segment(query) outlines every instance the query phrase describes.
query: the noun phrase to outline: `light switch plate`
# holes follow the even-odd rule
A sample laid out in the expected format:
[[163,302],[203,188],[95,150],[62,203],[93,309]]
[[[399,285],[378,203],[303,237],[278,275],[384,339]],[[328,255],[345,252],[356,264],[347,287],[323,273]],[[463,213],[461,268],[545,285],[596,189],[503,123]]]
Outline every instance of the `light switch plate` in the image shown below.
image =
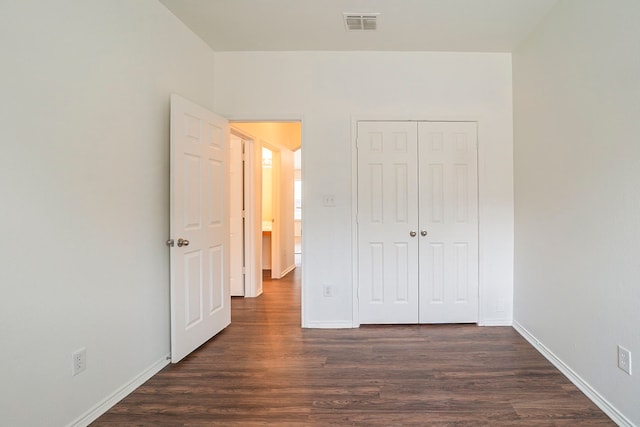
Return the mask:
[[328,207],[335,207],[336,205],[335,196],[333,195],[323,195],[322,200],[322,202],[323,206]]

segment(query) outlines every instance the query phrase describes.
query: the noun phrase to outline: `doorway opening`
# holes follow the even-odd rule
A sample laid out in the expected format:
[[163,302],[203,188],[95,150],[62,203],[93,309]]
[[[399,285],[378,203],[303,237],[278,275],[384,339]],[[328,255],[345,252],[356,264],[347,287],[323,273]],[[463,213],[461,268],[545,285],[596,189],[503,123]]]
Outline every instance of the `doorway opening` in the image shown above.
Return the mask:
[[[243,183],[239,185],[231,183],[231,190],[242,194],[242,210],[235,216],[242,219],[243,239],[236,237],[236,241],[242,244],[230,254],[232,265],[242,264],[242,287],[236,286],[232,291],[232,296],[256,297],[262,293],[262,280],[263,274],[272,279],[280,279],[302,264],[301,247],[302,214],[301,179],[301,122],[231,122],[232,144],[240,142],[242,146],[241,166]],[[234,205],[232,201],[232,219]]]

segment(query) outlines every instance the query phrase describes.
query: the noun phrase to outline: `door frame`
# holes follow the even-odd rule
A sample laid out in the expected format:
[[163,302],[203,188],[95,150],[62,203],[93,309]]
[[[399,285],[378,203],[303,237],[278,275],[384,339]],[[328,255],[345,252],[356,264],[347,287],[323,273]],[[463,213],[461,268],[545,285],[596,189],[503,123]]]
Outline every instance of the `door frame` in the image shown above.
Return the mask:
[[[289,113],[280,115],[266,114],[249,114],[229,115],[225,116],[229,121],[230,128],[233,128],[234,122],[296,122],[300,123],[301,129],[301,140],[303,146],[306,139],[306,130],[304,114]],[[306,288],[305,284],[309,282],[306,277],[305,269],[303,268],[301,278],[301,327],[307,327],[305,303],[310,293]],[[255,183],[256,163],[256,159],[254,154],[251,159],[245,158],[245,167],[255,174],[250,178],[245,175],[245,179],[252,179]],[[254,260],[260,269],[260,274],[256,281],[260,280],[260,287],[259,292],[262,293],[262,278],[261,271],[262,261],[261,254],[259,259]],[[302,170],[301,172],[303,183],[305,179],[306,157],[303,151],[301,156]],[[303,267],[305,262],[306,242],[303,236],[301,243],[302,248],[301,261]],[[256,144],[255,139],[236,129],[237,135],[243,135],[251,140]],[[305,219],[304,208],[301,219],[301,226],[304,230]],[[303,184],[302,193],[302,204],[304,207],[305,192],[305,188]],[[248,202],[253,203],[253,210],[257,205],[254,197]],[[255,196],[256,189],[254,187],[252,196],[247,196],[246,193],[244,198]],[[255,154],[255,145],[253,150],[247,150]],[[245,209],[249,209],[249,205],[245,204]],[[254,242],[254,251],[256,243],[258,242]]]
[[259,216],[256,215],[257,203],[257,199],[261,193],[256,190],[256,145],[255,138],[234,128],[230,121],[230,133],[243,141],[244,149],[243,153],[244,173],[243,194],[244,200],[244,243],[243,247],[244,257],[244,272],[245,288],[244,297],[256,297],[262,294],[262,266],[261,245],[257,235],[257,229],[260,228],[259,221]]
[[481,140],[481,130],[486,120],[482,115],[448,115],[388,113],[390,114],[351,115],[351,189],[352,195],[351,199],[352,205],[351,226],[352,234],[351,238],[352,246],[352,314],[352,327],[356,328],[360,326],[359,306],[358,241],[358,155],[357,144],[358,122],[363,121],[381,121],[450,122],[477,122],[478,200],[478,322],[479,326],[487,325],[485,321],[486,285],[483,280],[484,273],[483,254],[482,218],[481,213],[482,200],[481,196],[483,187],[482,173],[483,169],[481,159],[483,155]]
[[243,194],[244,216],[243,226],[244,286],[244,293],[243,297],[256,297],[262,293],[262,278],[261,274],[257,274],[256,266],[261,264],[261,258],[256,258],[256,237],[254,232],[255,214],[254,206],[255,202],[254,198],[255,188],[254,175],[255,154],[254,152],[255,142],[253,138],[233,128],[230,122],[230,134],[242,140],[243,146],[242,163],[243,161]]

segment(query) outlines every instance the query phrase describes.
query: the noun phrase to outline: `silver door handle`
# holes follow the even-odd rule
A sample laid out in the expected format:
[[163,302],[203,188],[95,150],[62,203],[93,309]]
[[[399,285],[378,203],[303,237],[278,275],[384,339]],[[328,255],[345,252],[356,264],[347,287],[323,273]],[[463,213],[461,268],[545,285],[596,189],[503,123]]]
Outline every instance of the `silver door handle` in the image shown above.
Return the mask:
[[179,247],[188,246],[190,242],[188,242],[190,241],[185,239],[179,238],[177,242],[177,246]]
[[418,234],[414,231],[410,231],[410,233],[409,233],[411,237],[414,237]]
[[426,230],[423,230],[420,232],[421,236],[425,237],[423,236],[427,236],[427,234],[428,234]]

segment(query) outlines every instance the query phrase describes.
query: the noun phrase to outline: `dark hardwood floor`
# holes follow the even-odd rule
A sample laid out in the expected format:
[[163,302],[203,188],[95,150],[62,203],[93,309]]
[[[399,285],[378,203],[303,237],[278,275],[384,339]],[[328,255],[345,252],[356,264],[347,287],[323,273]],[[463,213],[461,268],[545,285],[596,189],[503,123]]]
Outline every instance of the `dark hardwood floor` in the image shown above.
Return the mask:
[[300,268],[282,280],[264,282],[265,294],[255,299],[233,298],[231,326],[178,364],[167,367],[93,423],[92,426],[264,426],[607,426],[615,424],[511,328],[464,325],[422,326],[372,326],[343,330],[305,330],[300,327]]

